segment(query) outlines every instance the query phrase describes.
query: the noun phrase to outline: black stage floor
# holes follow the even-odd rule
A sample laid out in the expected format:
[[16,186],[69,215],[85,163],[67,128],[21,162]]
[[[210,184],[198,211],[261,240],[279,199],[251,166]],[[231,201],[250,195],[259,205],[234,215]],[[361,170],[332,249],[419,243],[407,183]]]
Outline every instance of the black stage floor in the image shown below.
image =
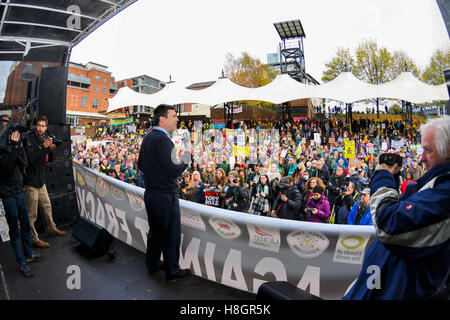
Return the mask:
[[[44,261],[29,264],[35,276],[31,278],[25,278],[20,274],[9,242],[0,243],[0,263],[3,270],[6,287],[0,278],[0,300],[74,300],[255,300],[256,295],[228,287],[193,275],[175,282],[166,283],[164,271],[158,271],[150,276],[147,271],[144,262],[144,254],[118,240],[115,241],[116,258],[113,262],[108,261],[108,256],[93,257],[85,253],[80,246],[79,242],[72,237],[72,228],[66,228],[67,235],[63,237],[53,237],[41,236],[42,240],[48,241],[52,246],[45,249],[33,249],[44,256]],[[67,285],[75,284],[74,273],[69,267],[74,265],[79,267],[80,275],[80,289],[69,289]]]

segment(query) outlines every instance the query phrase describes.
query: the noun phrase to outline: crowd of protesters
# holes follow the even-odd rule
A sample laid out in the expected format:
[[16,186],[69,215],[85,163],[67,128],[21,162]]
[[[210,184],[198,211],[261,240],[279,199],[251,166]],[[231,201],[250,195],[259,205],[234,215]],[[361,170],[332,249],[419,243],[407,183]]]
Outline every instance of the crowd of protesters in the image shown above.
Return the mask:
[[[387,121],[381,122],[366,119],[356,120],[351,123],[344,120],[331,119],[310,121],[306,120],[281,122],[257,121],[244,121],[234,124],[234,128],[244,133],[250,130],[275,129],[279,134],[279,153],[277,161],[266,161],[258,157],[249,162],[247,158],[237,158],[231,162],[225,153],[212,156],[208,152],[204,152],[191,162],[179,181],[179,198],[207,205],[252,214],[296,220],[324,223],[355,224],[372,224],[369,205],[370,197],[369,183],[378,165],[378,155],[393,146],[394,142],[401,141],[400,152],[404,159],[401,192],[405,190],[408,183],[416,181],[425,173],[420,161],[420,139],[418,135],[420,122]],[[108,127],[93,141],[85,141],[72,146],[74,161],[115,178],[145,188],[145,183],[137,167],[140,147],[143,137],[151,128],[127,133],[125,128],[116,128]],[[346,139],[355,142],[355,154],[353,159],[345,158],[344,143]],[[179,123],[179,127],[190,133],[196,131],[193,121]],[[213,128],[215,123],[203,121],[200,127],[202,134]],[[203,139],[202,146],[212,143]],[[215,129],[220,131],[226,137],[224,129]]]

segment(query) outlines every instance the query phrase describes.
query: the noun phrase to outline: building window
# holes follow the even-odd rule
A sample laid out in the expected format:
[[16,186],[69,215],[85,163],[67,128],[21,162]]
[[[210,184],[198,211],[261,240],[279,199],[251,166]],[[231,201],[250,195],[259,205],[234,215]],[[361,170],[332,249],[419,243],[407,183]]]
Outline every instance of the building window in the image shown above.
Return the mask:
[[81,99],[81,107],[87,107],[87,96],[82,96]]
[[105,76],[103,79],[103,83],[106,84],[108,83],[108,80]]
[[102,88],[102,92],[103,94],[107,94],[107,89],[106,88]]
[[98,93],[99,91],[99,90],[98,86],[94,86],[94,92]]
[[95,76],[95,81],[98,82],[100,81],[100,76],[96,75],[98,76]]
[[98,107],[98,99],[97,98],[93,98],[93,109],[97,109]]

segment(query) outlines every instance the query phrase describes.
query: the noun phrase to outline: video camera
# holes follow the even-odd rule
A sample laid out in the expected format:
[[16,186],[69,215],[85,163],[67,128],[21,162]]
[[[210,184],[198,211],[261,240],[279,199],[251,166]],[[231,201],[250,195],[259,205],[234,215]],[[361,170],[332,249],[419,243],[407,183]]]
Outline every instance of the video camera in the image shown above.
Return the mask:
[[275,188],[277,192],[279,192],[284,195],[288,195],[286,194],[292,189],[292,185],[290,184],[280,182]]
[[379,160],[379,164],[383,164],[384,163],[389,166],[393,166],[394,164],[398,164],[399,168],[403,166],[403,157],[400,156],[400,155],[392,153],[383,153],[385,154],[381,154]]
[[[16,123],[9,123],[5,126],[0,126],[0,148],[4,148],[9,144],[15,144],[15,142],[9,141],[8,138],[13,132],[19,132],[20,136],[19,137],[19,141],[16,143],[21,143],[31,131],[28,127],[22,126],[20,124]],[[3,139],[2,138],[3,136],[7,137]]]

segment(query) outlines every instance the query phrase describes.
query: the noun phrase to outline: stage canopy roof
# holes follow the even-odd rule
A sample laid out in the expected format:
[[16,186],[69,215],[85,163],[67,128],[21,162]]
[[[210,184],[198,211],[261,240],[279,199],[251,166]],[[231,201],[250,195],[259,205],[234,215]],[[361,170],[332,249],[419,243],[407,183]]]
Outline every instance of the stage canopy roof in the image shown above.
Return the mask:
[[422,103],[440,100],[448,100],[449,96],[446,84],[436,85],[429,85],[422,82],[413,76],[411,72],[403,72],[395,79],[389,82],[378,85],[369,84],[358,79],[350,72],[342,72],[338,77],[331,81],[320,85],[307,85],[296,81],[286,74],[280,74],[270,83],[262,87],[256,88],[249,88],[240,86],[234,83],[227,78],[220,78],[210,87],[200,90],[193,90],[187,89],[174,83],[170,83],[162,90],[153,94],[144,94],[138,93],[127,87],[121,88],[114,98],[109,99],[108,113],[127,106],[140,105],[155,107],[162,103],[170,104],[191,103],[198,103],[212,106],[223,103],[237,101],[249,100],[264,101],[279,104],[297,99],[312,98],[325,98],[350,103],[373,98],[387,98],[404,100],[413,103]]
[[71,48],[77,44],[110,18],[136,1],[135,0],[14,0],[0,0],[0,60],[22,61],[40,61],[65,63]]

